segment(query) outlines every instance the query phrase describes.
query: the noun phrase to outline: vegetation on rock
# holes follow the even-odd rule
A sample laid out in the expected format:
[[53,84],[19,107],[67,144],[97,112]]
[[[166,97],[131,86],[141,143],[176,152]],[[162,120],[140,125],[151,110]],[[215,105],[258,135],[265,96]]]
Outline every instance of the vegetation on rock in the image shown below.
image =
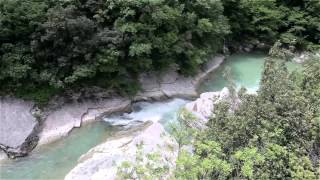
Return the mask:
[[122,162],[120,166],[118,168],[117,175],[117,179],[121,180],[124,179],[134,179],[153,180],[160,179],[164,176],[167,176],[169,172],[169,167],[159,152],[148,153],[148,154],[144,153],[143,148],[143,141],[141,144],[137,144],[137,148],[136,157],[133,161],[134,162],[126,161]]

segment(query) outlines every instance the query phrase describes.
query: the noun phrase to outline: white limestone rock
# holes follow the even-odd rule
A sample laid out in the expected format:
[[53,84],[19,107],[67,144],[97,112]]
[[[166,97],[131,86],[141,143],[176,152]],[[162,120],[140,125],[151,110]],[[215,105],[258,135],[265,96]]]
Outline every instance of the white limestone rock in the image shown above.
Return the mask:
[[224,56],[220,55],[221,56],[216,56],[212,58],[205,64],[203,66],[202,70],[200,70],[196,76],[192,77],[186,77],[177,73],[177,67],[174,66],[169,68],[165,71],[160,73],[158,72],[152,72],[141,74],[139,80],[143,89],[134,97],[134,101],[147,100],[160,100],[168,98],[178,97],[183,98],[193,98],[198,96],[197,89],[202,80],[209,74],[217,68],[218,68],[225,58]]
[[67,135],[73,128],[80,127],[82,123],[92,122],[96,120],[100,117],[104,115],[109,114],[116,112],[124,111],[131,105],[131,101],[125,98],[120,98],[106,99],[98,101],[87,101],[79,103],[72,103],[64,105],[58,109],[51,112],[45,120],[43,129],[40,135],[39,145],[47,144]]
[[206,128],[206,124],[211,116],[213,115],[213,112],[216,104],[220,102],[225,100],[233,103],[233,109],[237,107],[240,102],[240,101],[236,96],[236,100],[231,98],[229,89],[225,87],[221,91],[215,92],[206,92],[201,94],[199,98],[194,101],[191,102],[186,104],[185,107],[187,111],[192,113],[196,118],[196,120],[191,121],[186,119],[182,115],[182,119],[185,119],[185,120],[189,126],[200,129]]
[[229,93],[230,95],[228,88],[224,88],[219,92],[206,92],[201,94],[199,98],[194,101],[191,102],[185,105],[186,109],[193,113],[198,117],[204,120],[207,120],[212,114],[213,109],[214,111],[214,105],[229,97]]
[[22,100],[8,97],[0,97],[0,148],[4,150],[8,154],[13,157],[26,155],[33,147],[32,141],[34,140],[33,136],[36,129],[38,125],[38,122],[31,112],[34,105],[32,102]]
[[162,162],[171,169],[175,166],[175,162],[177,158],[178,154],[178,145],[176,141],[166,133],[164,129],[160,123],[154,123],[147,127],[143,130],[126,136],[106,141],[106,142],[91,149],[79,159],[79,164],[74,168],[66,175],[65,180],[84,180],[105,179],[112,180],[116,178],[118,167],[125,161],[134,162],[136,157],[137,149],[137,145],[143,143],[142,149],[144,154],[155,153],[159,153],[163,161]]

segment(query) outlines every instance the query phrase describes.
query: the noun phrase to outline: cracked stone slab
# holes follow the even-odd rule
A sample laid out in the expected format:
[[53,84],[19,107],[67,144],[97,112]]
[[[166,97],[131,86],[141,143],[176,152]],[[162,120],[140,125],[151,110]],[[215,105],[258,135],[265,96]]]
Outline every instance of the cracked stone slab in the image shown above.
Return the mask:
[[39,145],[47,144],[56,140],[60,138],[68,135],[73,128],[80,127],[82,123],[85,123],[97,120],[101,116],[106,114],[111,113],[122,111],[128,108],[131,103],[131,101],[125,98],[120,98],[105,99],[97,101],[87,101],[79,103],[78,102],[66,104],[50,113],[49,114],[44,123],[43,129],[40,135]]

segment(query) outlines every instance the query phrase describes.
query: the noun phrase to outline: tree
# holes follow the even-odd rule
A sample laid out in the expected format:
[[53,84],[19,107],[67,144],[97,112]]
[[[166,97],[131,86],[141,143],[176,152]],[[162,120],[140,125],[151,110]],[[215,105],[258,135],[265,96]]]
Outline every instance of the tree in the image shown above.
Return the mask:
[[21,90],[36,91],[45,87],[67,90],[75,87],[90,86],[98,86],[128,93],[132,95],[138,90],[137,80],[140,73],[153,70],[161,70],[172,65],[178,65],[181,73],[192,75],[197,72],[200,65],[205,62],[208,56],[219,51],[224,37],[230,30],[226,19],[223,15],[223,7],[221,1],[176,1],[162,0],[148,1],[144,0],[136,1],[126,0],[120,1],[114,0],[54,1],[50,0],[40,1],[36,0],[26,1],[16,1],[0,0],[0,23],[1,27],[0,34],[0,64],[0,79],[3,91],[16,93]]
[[120,180],[125,179],[130,179],[151,180],[159,180],[161,179],[169,173],[169,168],[165,161],[162,158],[160,153],[158,152],[154,152],[146,154],[143,151],[143,142],[140,143],[142,144],[137,144],[137,148],[136,157],[134,161],[133,162],[127,161],[122,162],[120,167],[118,167],[117,178],[118,179]]
[[[177,172],[178,177],[198,179],[281,179],[285,178],[294,179],[318,179],[320,139],[319,136],[320,132],[319,119],[320,114],[318,96],[320,78],[318,69],[320,62],[319,58],[310,61],[302,72],[297,72],[289,73],[286,68],[285,64],[270,58],[265,63],[262,79],[257,95],[247,94],[238,95],[241,99],[241,103],[238,108],[233,112],[229,112],[230,104],[227,102],[222,102],[215,107],[214,115],[207,124],[208,128],[202,133],[198,133],[194,138],[193,145],[195,149],[192,154],[185,152],[181,153],[178,161]],[[216,171],[222,165],[213,162],[212,156],[223,160],[224,167],[229,167],[223,169],[229,171]],[[209,161],[209,166],[204,166],[204,163]],[[203,152],[203,147],[207,147]]]
[[[133,95],[139,90],[138,79],[140,73],[148,71],[160,71],[171,66],[177,67],[178,71],[185,75],[194,75],[202,64],[211,56],[221,51],[225,43],[229,45],[243,43],[243,39],[254,44],[261,41],[279,49],[287,49],[288,51],[315,50],[319,48],[320,5],[318,1],[297,1],[277,0],[259,1],[237,0],[151,0],[140,0],[136,1],[128,0],[72,0],[68,1],[58,0],[0,0],[0,81],[2,94],[12,93],[16,95],[27,94],[44,88],[65,90],[69,91],[75,88],[97,86],[108,89],[113,89],[122,94]],[[44,96],[52,96],[55,91]],[[25,90],[25,93],[17,93]]]
[[282,47],[288,49],[290,48],[294,51],[299,51],[307,49],[312,50],[319,49],[319,32],[320,16],[318,12],[320,9],[320,5],[319,1],[315,1],[303,0],[299,1],[277,0],[259,1],[237,0],[222,0],[225,9],[224,14],[229,20],[232,32],[229,38],[233,43],[241,41],[245,37],[249,43],[253,43],[257,40],[267,43],[272,46],[276,42],[280,40]]

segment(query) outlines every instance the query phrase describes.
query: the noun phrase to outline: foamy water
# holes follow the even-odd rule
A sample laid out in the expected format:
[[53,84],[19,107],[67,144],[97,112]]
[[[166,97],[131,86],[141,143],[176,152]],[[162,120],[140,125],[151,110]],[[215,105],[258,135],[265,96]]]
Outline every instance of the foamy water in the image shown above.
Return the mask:
[[[173,100],[162,102],[141,102],[134,104],[134,108],[132,109],[139,109],[130,113],[125,113],[120,115],[116,115],[108,117],[104,117],[106,118],[102,119],[111,125],[120,126],[126,126],[133,123],[139,123],[149,121],[155,122],[166,123],[169,121],[175,121],[176,119],[175,113],[185,104],[189,101],[187,101],[182,99],[173,99]],[[172,116],[169,119],[168,116]]]

